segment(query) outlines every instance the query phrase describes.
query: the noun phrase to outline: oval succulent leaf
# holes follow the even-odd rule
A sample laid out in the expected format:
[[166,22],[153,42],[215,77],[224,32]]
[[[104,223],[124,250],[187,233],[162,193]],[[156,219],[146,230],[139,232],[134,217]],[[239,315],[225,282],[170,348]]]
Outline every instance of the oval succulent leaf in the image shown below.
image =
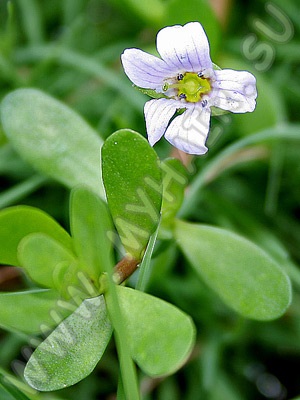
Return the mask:
[[112,241],[109,235],[113,230],[112,223],[107,206],[97,195],[87,188],[81,187],[77,187],[71,192],[70,211],[70,218],[72,237],[74,248],[78,257],[82,264],[82,268],[93,281],[97,285],[99,281],[99,276],[105,269],[104,264],[109,265],[111,269],[113,267],[112,248],[113,250]]
[[101,172],[99,168],[99,160],[100,148],[103,142],[99,136],[76,112],[57,100],[39,90],[28,88],[21,88],[7,95],[1,103],[1,118],[4,131],[18,153],[30,164],[35,168],[46,175],[51,177],[69,187],[73,187],[79,184],[85,184],[93,190],[103,196],[103,190],[101,179]]
[[255,244],[244,238],[227,230],[204,225],[187,223],[177,220],[175,232],[178,244],[196,272],[221,298],[227,305],[245,317],[261,320],[271,320],[280,316],[285,312],[291,301],[291,287],[289,279],[285,273],[271,257]]
[[6,329],[11,330],[16,330],[27,333],[43,333],[46,329],[50,329],[57,325],[58,320],[51,317],[51,312],[53,312],[62,319],[70,313],[69,311],[58,307],[58,301],[60,297],[58,292],[53,290],[35,289],[35,290],[15,292],[10,292],[0,293],[0,301],[1,305],[0,310],[0,325]]
[[107,315],[105,302],[103,296],[84,300],[79,307],[52,332],[37,348],[32,355],[27,364],[24,373],[25,378],[29,385],[38,390],[43,391],[51,391],[61,389],[74,384],[81,380],[91,373],[102,356],[110,339],[112,330]]
[[126,287],[118,286],[117,291],[121,309],[124,319],[133,358],[144,372],[150,376],[161,376],[171,374],[180,368],[187,359],[193,347],[195,339],[195,328],[192,319],[186,314],[173,305],[151,295]]
[[[76,263],[75,256],[67,249],[58,242],[45,234],[39,233],[33,233],[22,239],[18,247],[18,257],[20,264],[26,271],[33,281],[39,285],[59,290],[63,284],[63,281],[58,283],[56,278],[62,262],[66,262],[69,266]],[[65,269],[64,276],[67,272]]]
[[103,180],[107,197],[108,205],[125,250],[137,260],[141,259],[150,237],[155,230],[158,224],[162,198],[161,171],[159,167],[159,161],[156,153],[148,143],[146,139],[136,132],[124,129],[116,132],[109,137],[104,144],[102,150],[102,168]]
[[0,263],[17,266],[19,263],[17,249],[20,242],[24,237],[32,233],[38,232],[45,233],[55,240],[56,240],[69,250],[73,249],[70,236],[53,218],[41,210],[27,206],[15,206],[0,211]]

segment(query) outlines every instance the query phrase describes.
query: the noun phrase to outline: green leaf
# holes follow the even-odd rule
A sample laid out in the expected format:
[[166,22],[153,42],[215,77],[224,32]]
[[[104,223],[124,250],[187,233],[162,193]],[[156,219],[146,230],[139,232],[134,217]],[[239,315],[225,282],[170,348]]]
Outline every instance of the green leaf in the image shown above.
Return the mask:
[[95,194],[89,190],[83,187],[74,189],[71,194],[70,214],[71,224],[71,230],[73,238],[74,248],[88,275],[96,284],[99,280],[99,276],[105,270],[104,265],[106,264],[113,267],[112,248],[113,250],[112,242],[109,238],[109,233],[113,232],[112,222],[106,204]]
[[65,387],[73,385],[83,379],[91,373],[102,356],[110,339],[112,330],[107,315],[105,302],[103,296],[84,300],[77,310],[61,323],[37,348],[32,355],[27,364],[24,373],[25,378],[29,385],[38,390],[43,391],[51,391],[61,389]]
[[44,212],[35,208],[27,206],[15,206],[0,211],[0,263],[5,264],[13,265],[17,266],[19,262],[17,255],[17,248],[21,240],[30,233],[41,232],[47,234],[59,242],[68,249],[72,248],[71,238],[68,234],[54,219]]
[[[58,322],[57,319],[58,315],[62,320],[70,311],[63,309],[59,309],[58,304],[59,296],[58,292],[51,290],[45,290],[37,289],[29,291],[0,293],[0,301],[1,305],[0,310],[0,326],[9,330],[16,330],[27,333],[37,333],[56,326]],[[53,319],[51,311],[56,313],[56,318]]]
[[181,367],[187,359],[193,347],[195,338],[195,328],[191,318],[186,314],[174,306],[158,298],[130,288],[118,286],[117,291],[122,314],[123,314],[130,344],[132,356],[142,370],[149,376],[161,376],[173,373]]
[[95,131],[77,114],[62,103],[38,90],[28,88],[16,90],[5,97],[1,105],[1,117],[4,131],[18,153],[35,168],[46,175],[53,178],[69,187],[73,187],[79,184],[84,184],[103,196],[103,188],[101,184],[101,173],[99,169],[99,158],[102,141]]
[[161,214],[162,215],[159,234],[160,238],[164,238],[167,239],[172,237],[172,228],[175,217],[183,201],[184,195],[184,191],[188,181],[187,176],[187,172],[186,170],[178,159],[166,159],[161,164],[161,168],[163,172],[163,197]]
[[58,242],[47,235],[42,233],[33,233],[22,239],[18,247],[18,257],[20,264],[26,271],[33,281],[40,285],[55,289],[64,293],[69,285],[75,285],[78,283],[77,272],[79,268],[74,254]]
[[124,129],[116,132],[109,137],[104,144],[102,150],[102,167],[103,179],[107,197],[108,205],[125,250],[135,258],[140,260],[147,245],[149,238],[156,228],[159,221],[159,215],[162,198],[161,174],[156,153],[149,144],[146,139],[139,134],[133,131]]
[[245,317],[261,320],[271,320],[282,315],[290,304],[291,298],[291,286],[288,277],[274,260],[258,246],[238,235],[226,230],[214,227],[177,221],[175,235],[183,252],[195,270],[203,279],[221,298],[227,305]]

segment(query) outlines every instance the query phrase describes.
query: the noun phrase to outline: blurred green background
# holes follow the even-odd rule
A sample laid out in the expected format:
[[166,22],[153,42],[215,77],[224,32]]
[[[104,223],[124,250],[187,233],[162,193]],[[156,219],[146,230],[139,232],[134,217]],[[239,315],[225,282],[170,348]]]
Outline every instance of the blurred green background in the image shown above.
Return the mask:
[[[156,380],[141,376],[144,399],[174,400],[178,399],[195,400],[292,399],[300,395],[300,249],[300,124],[299,119],[300,91],[300,6],[297,0],[246,1],[238,0],[149,0],[144,2],[136,0],[0,0],[0,98],[18,87],[38,88],[61,100],[79,113],[105,138],[119,128],[131,128],[145,135],[143,105],[148,98],[132,88],[121,67],[120,55],[125,48],[136,47],[155,54],[155,38],[158,30],[169,25],[198,21],[204,26],[210,40],[212,60],[222,68],[247,69],[257,77],[259,95],[256,112],[245,115],[226,115],[213,118],[208,155],[193,160],[190,166],[192,187],[197,195],[183,210],[190,220],[214,224],[236,231],[256,242],[272,254],[289,271],[294,287],[294,300],[286,315],[274,322],[260,323],[242,319],[227,309],[196,277],[185,261],[179,258],[175,247],[170,245],[154,259],[150,292],[173,303],[191,315],[198,329],[197,346],[190,361],[178,374],[164,379]],[[0,125],[0,208],[16,204],[28,204],[44,209],[68,229],[69,190],[43,176],[37,179],[35,171],[18,156],[6,139]],[[29,391],[28,396],[33,399],[113,399],[118,379],[118,363],[112,343],[94,373],[76,386],[53,394],[36,394]],[[22,348],[29,342],[27,337],[0,331],[0,367],[12,374],[18,370],[26,355]],[[0,268],[0,289],[4,291],[20,288],[27,284],[19,273],[4,266]],[[161,159],[173,153],[170,146],[163,138],[155,147]]]

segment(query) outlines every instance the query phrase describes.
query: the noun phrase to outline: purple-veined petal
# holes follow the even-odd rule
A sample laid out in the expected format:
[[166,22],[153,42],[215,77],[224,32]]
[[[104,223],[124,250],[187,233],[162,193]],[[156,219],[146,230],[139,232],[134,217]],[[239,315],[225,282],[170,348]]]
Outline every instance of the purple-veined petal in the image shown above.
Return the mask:
[[157,33],[157,49],[163,60],[172,68],[178,72],[182,71],[199,72],[203,71],[207,69],[212,69],[212,64],[209,52],[209,45],[207,37],[200,23],[196,22],[192,22],[183,26],[177,25],[164,28]]
[[202,106],[194,105],[193,107],[189,107],[184,113],[174,118],[167,130],[164,137],[175,147],[189,154],[201,155],[207,153],[207,148],[205,144],[209,130],[210,120],[210,110],[208,107],[202,108]]
[[256,86],[256,79],[252,74],[246,71],[236,71],[228,69],[214,71],[216,80],[212,84],[213,89],[210,96],[210,105],[235,113],[241,113],[254,111],[256,104],[257,91]]
[[140,87],[148,89],[153,89],[162,92],[163,80],[170,75],[170,69],[166,63],[161,59],[143,51],[139,49],[131,48],[133,49],[126,49],[122,55],[121,54],[121,59],[125,73],[134,84]]
[[178,102],[163,98],[161,99],[156,99],[148,101],[144,106],[144,110],[148,140],[151,146],[152,146],[162,137],[165,132],[170,120],[175,113],[178,106]]

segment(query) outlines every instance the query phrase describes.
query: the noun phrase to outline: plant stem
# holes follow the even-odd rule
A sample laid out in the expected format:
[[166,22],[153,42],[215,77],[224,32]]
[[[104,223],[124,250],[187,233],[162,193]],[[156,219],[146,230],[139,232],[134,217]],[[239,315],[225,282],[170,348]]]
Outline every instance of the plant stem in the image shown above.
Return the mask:
[[143,259],[140,265],[139,272],[138,280],[136,285],[136,289],[141,291],[145,291],[149,278],[150,272],[150,265],[151,259],[155,244],[159,228],[159,224],[156,230],[151,236],[148,243]]
[[137,268],[140,261],[134,258],[129,255],[127,255],[121,259],[116,265],[114,268],[113,277],[113,281],[117,284],[119,284],[125,281]]
[[119,386],[122,385],[124,391],[123,393],[126,400],[140,400],[139,390],[135,367],[134,363],[131,357],[129,344],[127,338],[127,333],[125,327],[124,320],[120,308],[115,283],[113,282],[113,278],[107,270],[108,276],[108,291],[106,294],[105,298],[110,319],[113,325],[116,344],[120,365],[120,378],[122,382],[119,382]]

